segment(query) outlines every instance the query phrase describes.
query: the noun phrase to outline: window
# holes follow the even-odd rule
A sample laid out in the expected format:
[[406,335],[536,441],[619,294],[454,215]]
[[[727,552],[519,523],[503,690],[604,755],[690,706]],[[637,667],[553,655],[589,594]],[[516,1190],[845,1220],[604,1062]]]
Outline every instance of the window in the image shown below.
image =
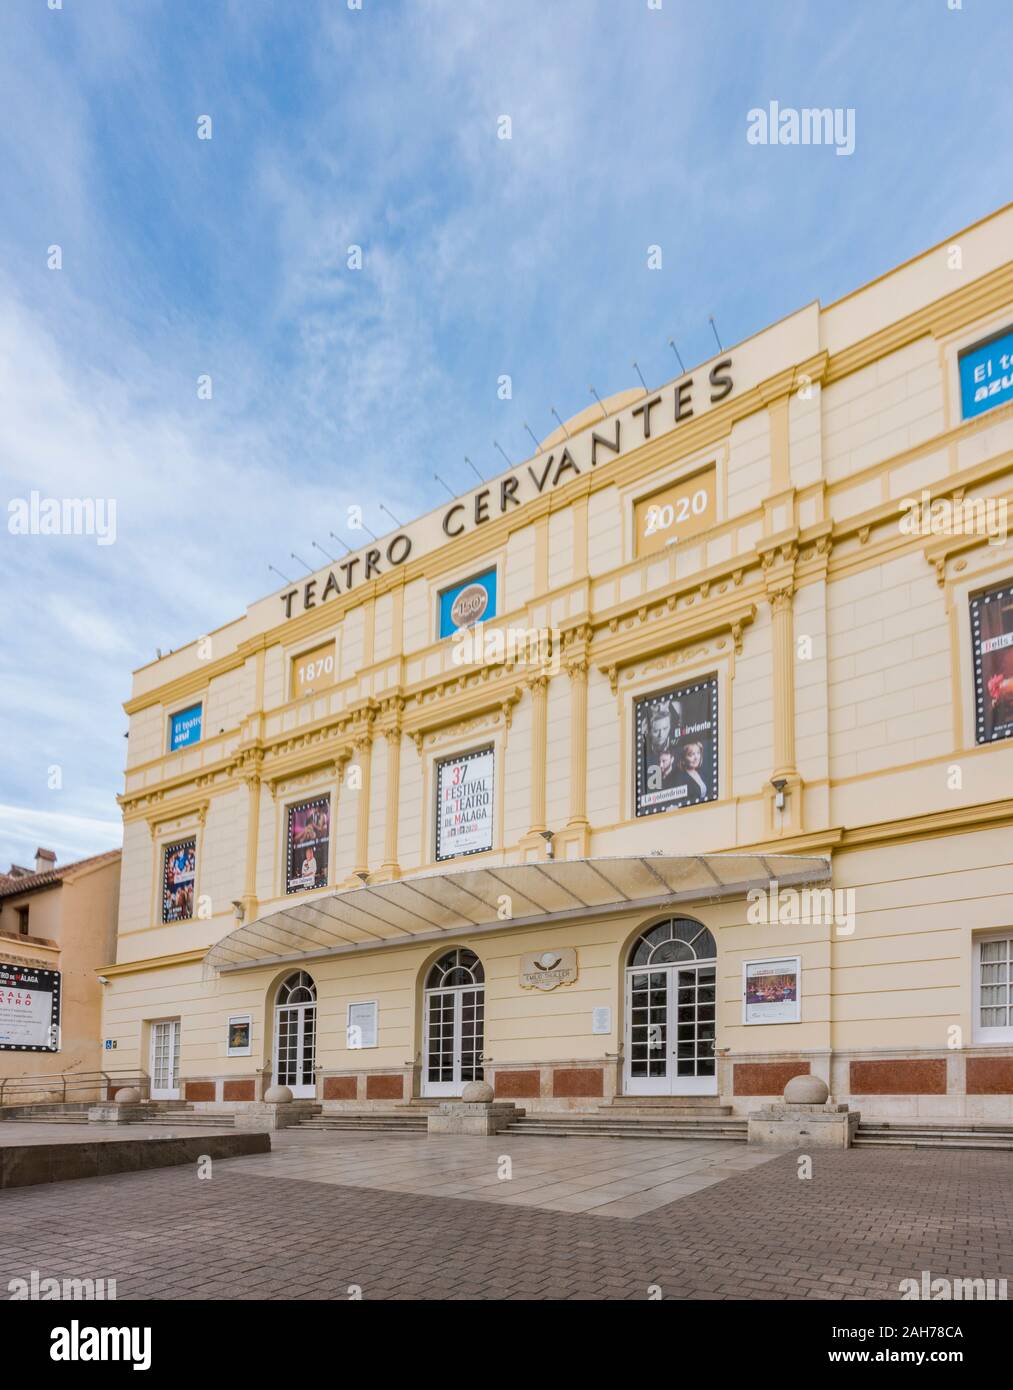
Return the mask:
[[970,600],[970,618],[975,689],[976,743],[980,744],[1013,737],[1013,585],[1008,584],[974,596]]
[[716,959],[716,948],[713,936],[707,928],[693,919],[673,918],[653,926],[636,939],[631,948],[627,964],[631,967],[657,966],[676,963]]
[[179,749],[199,742],[201,738],[202,720],[202,705],[199,703],[171,714],[169,722],[169,751],[173,752]]
[[1013,1041],[1013,936],[987,938],[977,943],[976,958],[976,990],[975,1019],[977,1040],[983,1042],[993,1041],[998,1042]]
[[440,593],[438,621],[440,639],[450,636],[460,629],[466,629],[481,621],[485,621],[496,616],[497,569],[492,568],[472,578],[451,586]]
[[194,913],[194,901],[196,850],[196,838],[191,838],[184,841],[167,845],[163,851],[163,884],[162,923],[172,923],[192,920]]
[[484,969],[480,960],[475,953],[465,947],[447,952],[434,963],[426,978],[425,989],[446,989],[464,986],[484,984]]
[[718,796],[718,758],[717,677],[713,677],[639,699],[635,703],[635,813],[639,817],[716,800]]
[[17,914],[18,930],[20,935],[29,935],[29,906],[23,906],[16,909]]
[[437,762],[435,819],[436,827],[435,857],[438,861],[491,849],[493,845],[493,802],[495,753],[491,747]]

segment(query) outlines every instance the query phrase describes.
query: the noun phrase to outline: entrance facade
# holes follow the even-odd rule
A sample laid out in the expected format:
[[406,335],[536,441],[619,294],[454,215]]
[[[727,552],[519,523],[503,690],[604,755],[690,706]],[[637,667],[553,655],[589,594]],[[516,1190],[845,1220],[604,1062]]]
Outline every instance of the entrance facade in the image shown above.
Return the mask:
[[687,918],[672,918],[650,927],[635,940],[629,954],[626,972],[626,1025],[624,1091],[629,1095],[717,1095],[715,1048],[716,947],[712,933],[697,921]]
[[316,1094],[315,1060],[316,1048],[316,986],[311,976],[302,970],[286,978],[279,987],[275,1012],[275,1055],[274,1076],[275,1084],[289,1086],[295,1099],[314,1099]]
[[426,980],[423,1029],[424,1044],[422,1095],[428,1097],[460,1095],[464,1085],[471,1081],[483,1079],[484,1013],[485,996],[483,967],[478,957],[468,949],[460,948],[446,953],[431,967]]
[[150,1098],[154,1100],[174,1100],[180,1098],[179,1077],[180,1021],[176,1018],[154,1022],[151,1026],[150,1055]]

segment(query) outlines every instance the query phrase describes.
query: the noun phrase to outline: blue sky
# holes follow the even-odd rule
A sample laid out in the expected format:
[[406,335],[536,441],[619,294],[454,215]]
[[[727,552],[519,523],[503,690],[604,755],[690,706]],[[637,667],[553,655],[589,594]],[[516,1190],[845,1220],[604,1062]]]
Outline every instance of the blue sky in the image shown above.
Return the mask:
[[[465,454],[487,475],[503,466],[494,438],[515,462],[530,453],[525,420],[539,437],[590,402],[589,383],[604,395],[636,383],[634,358],[652,385],[676,374],[672,335],[688,367],[712,352],[711,312],[726,347],[816,297],[826,303],[1010,200],[1013,12],[1006,0],[811,3],[647,0],[363,0],[359,11],[342,0],[62,0],[7,0],[1,16],[0,455],[4,500],[42,495],[117,499],[117,538],[0,535],[4,636],[0,649],[0,868],[49,844],[63,861],[116,844],[131,669],[219,625],[277,586],[268,562],[290,575],[356,503],[378,535],[389,528],[379,502],[404,521],[446,499],[433,472],[461,491],[474,481]],[[769,103],[855,109],[855,152],[747,144],[747,111]],[[663,269],[647,270],[648,246],[662,247]],[[351,243],[363,248],[361,271],[346,266]],[[500,375],[512,376],[512,400],[496,395]],[[212,117],[212,139],[196,138],[200,116]],[[511,116],[512,139],[496,138],[500,116]],[[196,380],[207,373],[214,395],[199,400]],[[46,266],[51,245],[62,248],[62,269]]]

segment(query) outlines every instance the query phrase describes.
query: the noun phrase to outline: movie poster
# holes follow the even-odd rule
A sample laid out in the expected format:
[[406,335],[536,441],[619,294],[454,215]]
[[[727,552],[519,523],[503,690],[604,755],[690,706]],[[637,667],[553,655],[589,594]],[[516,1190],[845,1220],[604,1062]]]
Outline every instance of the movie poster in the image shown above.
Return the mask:
[[711,678],[640,699],[635,704],[636,764],[636,816],[643,816],[718,799],[718,778],[717,677]]
[[970,601],[970,612],[975,688],[976,724],[976,743],[986,743],[1013,736],[1013,584],[974,596]]
[[169,923],[192,920],[194,913],[194,901],[196,850],[196,838],[166,846],[163,857],[163,895],[162,922]]
[[746,963],[744,967],[745,1005],[744,1023],[782,1023],[799,1021],[799,964],[796,958]]
[[437,763],[436,859],[441,860],[491,849],[493,842],[493,806],[494,750],[489,748]]
[[288,810],[286,890],[288,894],[326,886],[328,879],[328,860],[330,825],[330,796],[290,806]]
[[0,1050],[35,1052],[57,1052],[60,1045],[60,1002],[61,972],[4,962],[0,966]]

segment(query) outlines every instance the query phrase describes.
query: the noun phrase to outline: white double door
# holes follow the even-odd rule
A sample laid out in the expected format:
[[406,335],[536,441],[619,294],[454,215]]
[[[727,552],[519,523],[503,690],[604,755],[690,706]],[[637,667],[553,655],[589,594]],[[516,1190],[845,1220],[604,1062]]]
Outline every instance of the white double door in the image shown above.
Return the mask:
[[624,1091],[631,1095],[708,1095],[717,1093],[715,1054],[715,965],[692,963],[628,970],[626,985],[626,1031]]
[[471,1081],[484,1079],[482,1060],[484,1041],[484,986],[464,986],[426,991],[425,1000],[424,1034],[425,1044],[422,1081],[422,1095],[427,1097],[460,1095],[464,1085]]
[[149,1075],[150,1079],[150,1098],[154,1100],[167,1100],[178,1099],[180,1095],[179,1080],[180,1019],[154,1021],[151,1026]]
[[314,1099],[316,1095],[315,1050],[315,1003],[302,1003],[291,1005],[278,1005],[276,1009],[274,1082],[291,1088],[294,1099]]

